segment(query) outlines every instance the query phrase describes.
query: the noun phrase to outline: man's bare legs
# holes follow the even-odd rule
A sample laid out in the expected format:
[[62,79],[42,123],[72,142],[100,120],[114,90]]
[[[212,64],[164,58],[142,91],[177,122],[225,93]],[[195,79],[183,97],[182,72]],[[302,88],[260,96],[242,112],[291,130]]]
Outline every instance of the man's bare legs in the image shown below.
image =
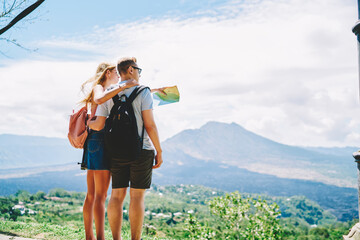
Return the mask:
[[118,188],[116,189],[112,189],[111,197],[109,201],[108,208],[108,218],[110,226],[112,232],[113,240],[121,240],[121,228],[123,216],[123,204],[126,194],[127,188]]
[[134,240],[140,240],[141,238],[142,227],[143,225],[145,208],[144,203],[145,189],[138,189],[130,188],[130,199],[129,214],[131,230],[131,239]]
[[105,203],[107,195],[107,191],[109,186],[110,180],[110,171],[106,170],[96,170],[94,175],[95,185],[95,199],[94,206],[93,211],[94,209],[94,215],[96,230],[96,239],[99,240],[105,240],[105,235],[104,231],[105,223]]
[[93,231],[93,211],[95,199],[95,190],[94,171],[92,170],[88,170],[87,173],[87,194],[84,203],[83,208],[83,212],[84,224],[85,230],[86,240],[95,240],[95,237]]

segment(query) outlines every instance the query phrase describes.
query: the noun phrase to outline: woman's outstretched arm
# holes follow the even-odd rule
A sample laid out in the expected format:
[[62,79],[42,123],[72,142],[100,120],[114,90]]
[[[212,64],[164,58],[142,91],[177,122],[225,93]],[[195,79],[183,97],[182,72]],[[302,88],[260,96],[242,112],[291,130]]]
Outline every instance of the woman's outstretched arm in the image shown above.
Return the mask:
[[105,91],[101,85],[96,85],[93,90],[94,92],[94,102],[97,104],[101,104],[105,102],[113,97],[120,92],[128,88],[139,85],[139,84],[137,81],[133,80],[128,80],[123,84],[119,85],[111,90]]

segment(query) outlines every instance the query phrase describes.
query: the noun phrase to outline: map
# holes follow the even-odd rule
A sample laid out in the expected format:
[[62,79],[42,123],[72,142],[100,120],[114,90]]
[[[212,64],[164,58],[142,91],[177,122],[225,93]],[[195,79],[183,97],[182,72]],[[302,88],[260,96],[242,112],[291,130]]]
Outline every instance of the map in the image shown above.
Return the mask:
[[172,87],[167,87],[161,88],[156,91],[151,95],[153,95],[154,105],[157,106],[165,105],[167,104],[179,102],[180,96],[177,86],[170,86]]

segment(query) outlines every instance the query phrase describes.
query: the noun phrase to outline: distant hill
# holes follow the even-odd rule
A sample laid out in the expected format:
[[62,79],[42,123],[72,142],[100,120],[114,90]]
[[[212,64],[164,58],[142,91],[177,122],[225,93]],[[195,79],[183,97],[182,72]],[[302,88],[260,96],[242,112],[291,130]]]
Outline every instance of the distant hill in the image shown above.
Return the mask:
[[0,169],[32,168],[33,167],[48,166],[69,163],[79,161],[81,161],[82,151],[73,148],[70,144],[67,139],[32,136],[27,136],[3,134],[4,135],[0,135]]
[[[281,144],[248,131],[236,123],[229,124],[216,122],[209,122],[199,129],[185,130],[162,143],[164,152],[173,156],[180,156],[166,159],[166,163],[180,165],[184,160],[181,156],[191,157],[201,160],[234,166],[254,172],[268,174],[283,178],[310,180],[343,187],[356,187],[357,179],[356,166],[352,157],[352,152],[356,151],[357,147],[335,148],[298,147]],[[25,136],[4,134],[0,136],[0,179],[1,177],[1,169],[7,169],[28,168],[81,162],[82,150],[72,148],[67,139],[32,136]]]
[[[323,208],[329,211],[342,221],[351,220],[357,216],[357,190],[352,188],[344,188],[311,181],[279,178],[274,176],[256,173],[247,170],[234,167],[207,162],[189,157],[189,162],[185,162],[183,166],[170,166],[165,164],[153,173],[153,183],[159,185],[193,184],[216,188],[226,191],[238,191],[244,193],[254,193],[265,194],[271,196],[282,196],[286,197],[295,196],[305,196],[309,199],[316,202]],[[5,195],[14,194],[20,189],[35,193],[40,190],[46,192],[54,188],[63,188],[70,191],[86,191],[86,171],[81,171],[75,163],[68,165],[60,165],[45,169],[41,172],[35,172],[36,169],[29,169],[30,175],[25,176],[0,179],[0,196]],[[23,169],[19,169],[18,173],[25,171]],[[17,172],[13,170],[12,174],[16,174]],[[170,156],[164,155],[166,158]]]
[[[357,191],[354,187],[356,183],[356,167],[351,155],[357,148],[308,148],[284,145],[253,133],[234,123],[230,124],[214,122],[209,122],[199,129],[186,130],[163,142],[164,158],[164,163],[162,167],[154,171],[153,183],[162,185],[183,184],[197,184],[229,191],[238,190],[242,192],[267,194],[273,196],[285,196],[302,195],[318,203],[325,209],[330,210],[339,220],[349,220],[357,216]],[[66,139],[5,135],[0,135],[0,195],[14,194],[19,188],[33,192],[40,190],[45,191],[55,187],[61,187],[69,190],[86,191],[85,171],[80,171],[75,162],[81,161],[81,151],[73,149]]]

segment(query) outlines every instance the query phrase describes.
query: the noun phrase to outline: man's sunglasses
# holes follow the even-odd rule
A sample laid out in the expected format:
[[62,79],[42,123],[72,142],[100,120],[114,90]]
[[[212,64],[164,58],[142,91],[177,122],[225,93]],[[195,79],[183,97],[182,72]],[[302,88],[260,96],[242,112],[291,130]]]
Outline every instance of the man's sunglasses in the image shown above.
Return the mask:
[[133,68],[138,70],[139,74],[141,74],[142,70],[141,68],[134,66],[132,66]]

